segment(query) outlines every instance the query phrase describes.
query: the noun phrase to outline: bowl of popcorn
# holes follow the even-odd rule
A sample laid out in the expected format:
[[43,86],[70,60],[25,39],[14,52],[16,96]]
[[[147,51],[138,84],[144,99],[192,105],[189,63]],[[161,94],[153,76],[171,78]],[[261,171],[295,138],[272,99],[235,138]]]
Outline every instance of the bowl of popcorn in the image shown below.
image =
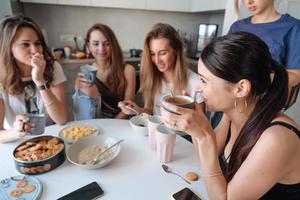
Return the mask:
[[66,143],[71,144],[76,141],[89,136],[99,134],[99,130],[97,128],[90,125],[82,124],[72,124],[62,129],[59,133],[59,137],[63,139]]
[[[81,139],[75,142],[68,148],[66,153],[67,155],[67,159],[72,163],[80,167],[86,168],[89,169],[94,169],[104,167],[117,157],[121,149],[120,143],[104,152],[106,149],[117,143],[117,142],[118,141],[113,138],[107,137],[103,135],[92,135],[92,136]],[[93,159],[100,155],[101,154],[100,158],[97,163],[92,163]]]

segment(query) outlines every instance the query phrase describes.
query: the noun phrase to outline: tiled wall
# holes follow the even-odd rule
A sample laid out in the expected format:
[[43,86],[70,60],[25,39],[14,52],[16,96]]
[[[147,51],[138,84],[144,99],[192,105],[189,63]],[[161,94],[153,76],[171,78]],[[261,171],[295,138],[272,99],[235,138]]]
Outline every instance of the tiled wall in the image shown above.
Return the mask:
[[[124,51],[133,48],[142,48],[145,35],[155,23],[160,22],[169,23],[177,29],[183,30],[183,32],[187,32],[187,36],[196,42],[197,36],[198,23],[215,23],[219,24],[219,33],[221,33],[223,24],[224,12],[212,13],[190,13],[168,12],[148,11],[125,9],[103,8],[54,5],[36,4],[24,3],[24,10],[25,14],[34,18],[45,31],[50,45],[52,47],[58,47],[63,45],[60,39],[60,34],[72,34],[84,36],[88,28],[97,22],[101,22],[110,26],[115,32]],[[195,48],[193,45],[191,48]]]

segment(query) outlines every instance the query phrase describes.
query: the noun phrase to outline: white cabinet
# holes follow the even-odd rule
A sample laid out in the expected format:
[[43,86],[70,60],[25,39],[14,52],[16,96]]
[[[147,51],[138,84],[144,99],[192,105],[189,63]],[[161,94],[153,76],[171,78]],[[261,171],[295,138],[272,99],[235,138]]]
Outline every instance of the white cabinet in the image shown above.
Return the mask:
[[226,0],[19,0],[22,2],[38,3],[49,4],[72,5],[79,6],[87,6],[100,7],[117,8],[136,9],[149,10],[163,11],[186,12],[201,12],[219,10],[224,10],[226,5]]
[[20,0],[20,2],[28,3],[26,2],[31,3],[35,3],[50,4],[58,4],[58,0]]
[[147,4],[146,6],[147,10],[151,10],[168,11],[173,11],[186,12],[190,12],[190,0],[147,0]]
[[216,10],[225,10],[226,6],[226,4],[227,0],[190,0],[190,11],[193,12],[211,11]]
[[146,9],[146,0],[92,0],[92,5],[96,7],[107,7],[120,8],[137,9]]
[[67,5],[83,6],[92,6],[92,0],[58,0],[58,4]]

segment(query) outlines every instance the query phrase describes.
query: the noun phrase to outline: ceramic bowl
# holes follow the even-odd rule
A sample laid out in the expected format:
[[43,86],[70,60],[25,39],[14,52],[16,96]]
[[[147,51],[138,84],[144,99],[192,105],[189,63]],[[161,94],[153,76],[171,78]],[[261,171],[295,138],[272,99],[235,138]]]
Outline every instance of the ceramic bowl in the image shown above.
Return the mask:
[[71,144],[78,140],[79,140],[92,135],[96,135],[100,134],[99,129],[91,125],[76,123],[73,124],[69,125],[62,129],[58,134],[59,137],[63,139],[66,143]]
[[[109,147],[117,142],[118,141],[114,139],[103,135],[92,135],[94,136],[87,137],[77,141],[72,144],[67,150],[67,159],[72,163],[80,167],[86,168],[89,169],[94,169],[103,167],[107,165],[113,160],[116,158],[119,153],[121,149],[121,148],[120,144],[114,147],[106,153],[105,154],[99,162],[94,165],[88,164],[84,164],[81,162],[80,155],[82,155],[82,152],[86,150],[86,149],[96,145],[102,147],[104,147],[104,149]],[[95,154],[92,158],[96,157],[96,155]]]
[[131,126],[134,131],[135,132],[140,135],[147,136],[148,134],[148,120],[144,117],[140,115],[137,115],[133,117],[129,120]]

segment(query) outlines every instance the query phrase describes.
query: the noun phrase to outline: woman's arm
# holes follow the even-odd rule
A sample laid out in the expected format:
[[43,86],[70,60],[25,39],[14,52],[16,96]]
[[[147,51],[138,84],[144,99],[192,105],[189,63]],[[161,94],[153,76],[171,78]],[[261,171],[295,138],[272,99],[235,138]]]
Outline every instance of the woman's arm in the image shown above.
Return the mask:
[[[18,116],[16,117],[16,121],[15,123],[16,127],[9,130],[4,130],[4,125],[3,127],[4,121],[5,111],[4,107],[4,103],[2,99],[0,99],[0,143],[6,143],[15,141],[27,135],[27,132],[20,129],[23,125],[23,123],[28,119],[24,116]],[[19,125],[19,129],[18,128],[17,125]]]
[[176,123],[176,129],[190,133],[195,141],[196,139],[202,171],[206,186],[210,199],[258,199],[264,195],[272,186],[279,182],[298,183],[300,178],[299,177],[286,177],[289,173],[297,171],[300,163],[300,158],[297,159],[299,148],[299,140],[297,135],[284,127],[271,127],[266,130],[253,148],[248,156],[229,183],[222,174],[218,159],[218,152],[215,134],[204,114],[197,106],[195,111],[178,107],[168,104],[163,105],[181,115],[175,115],[162,109],[162,115],[164,119],[171,127]]
[[[134,68],[132,65],[126,64],[125,67],[124,72],[125,78],[127,82],[127,85],[125,91],[124,100],[131,100],[133,101],[135,96],[136,80],[136,73]],[[115,118],[120,119],[124,119],[128,117],[128,115],[121,111],[121,112],[118,113]]]
[[51,86],[49,89],[44,90],[40,90],[40,93],[42,97],[44,104],[49,115],[54,122],[58,124],[64,124],[67,120],[67,116],[66,101],[65,96],[64,83],[59,83],[61,84]]

